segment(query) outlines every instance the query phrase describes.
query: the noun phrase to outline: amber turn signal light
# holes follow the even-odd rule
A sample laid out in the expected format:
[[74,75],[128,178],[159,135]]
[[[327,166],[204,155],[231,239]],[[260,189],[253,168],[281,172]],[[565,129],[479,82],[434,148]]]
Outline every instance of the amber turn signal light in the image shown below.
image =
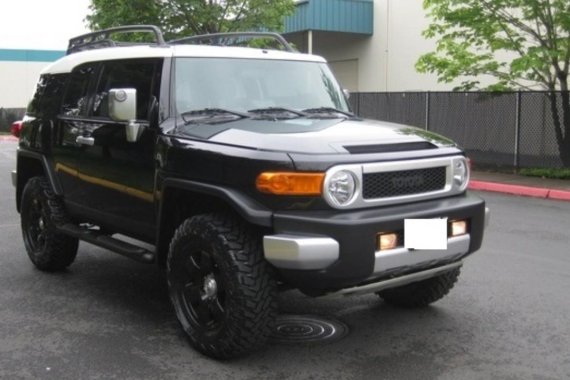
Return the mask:
[[310,173],[288,172],[263,172],[257,178],[256,183],[256,187],[260,192],[282,195],[322,195],[323,182],[325,174],[323,173]]

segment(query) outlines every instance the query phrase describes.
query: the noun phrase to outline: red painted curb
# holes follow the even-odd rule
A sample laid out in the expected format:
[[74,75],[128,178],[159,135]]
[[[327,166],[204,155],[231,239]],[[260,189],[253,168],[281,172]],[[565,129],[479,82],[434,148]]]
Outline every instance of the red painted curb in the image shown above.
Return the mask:
[[553,199],[560,200],[570,201],[570,193],[569,191],[551,190],[550,191],[548,197],[549,199]]
[[480,181],[474,181],[476,180],[470,182],[469,187],[472,190],[477,190],[495,192],[524,196],[540,198],[570,201],[570,191],[547,189],[549,188],[541,188],[517,185]]
[[524,186],[490,182],[476,181],[471,181],[469,187],[474,190],[479,190],[512,194],[517,195],[529,196],[532,197],[547,198],[548,194],[550,190],[545,188],[539,188]]
[[6,141],[11,142],[15,142],[19,139],[13,136],[0,136],[0,142]]

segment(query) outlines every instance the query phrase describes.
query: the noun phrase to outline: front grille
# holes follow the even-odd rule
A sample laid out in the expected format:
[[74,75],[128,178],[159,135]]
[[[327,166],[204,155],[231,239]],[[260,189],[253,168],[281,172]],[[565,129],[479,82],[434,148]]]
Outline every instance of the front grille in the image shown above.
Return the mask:
[[433,168],[387,172],[367,173],[363,174],[363,199],[372,199],[411,195],[431,192],[445,189],[446,182],[446,167],[435,167]]

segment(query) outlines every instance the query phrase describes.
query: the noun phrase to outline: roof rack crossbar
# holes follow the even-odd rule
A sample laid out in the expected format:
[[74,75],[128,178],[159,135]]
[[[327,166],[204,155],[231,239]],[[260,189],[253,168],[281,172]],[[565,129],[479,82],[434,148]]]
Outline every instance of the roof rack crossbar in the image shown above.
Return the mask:
[[199,44],[205,42],[210,45],[218,45],[222,46],[227,45],[228,40],[243,38],[270,38],[276,40],[287,52],[295,52],[295,49],[287,42],[283,36],[277,33],[269,32],[232,32],[230,33],[219,33],[191,36],[173,40],[167,42],[170,44],[177,44],[194,43]]
[[155,44],[161,46],[166,45],[162,32],[157,26],[151,25],[130,25],[124,26],[110,28],[78,36],[69,40],[68,47],[66,54],[68,55],[80,51],[105,47],[113,47],[118,45],[111,37],[112,34],[121,33],[127,33],[142,32],[153,33],[155,37]]

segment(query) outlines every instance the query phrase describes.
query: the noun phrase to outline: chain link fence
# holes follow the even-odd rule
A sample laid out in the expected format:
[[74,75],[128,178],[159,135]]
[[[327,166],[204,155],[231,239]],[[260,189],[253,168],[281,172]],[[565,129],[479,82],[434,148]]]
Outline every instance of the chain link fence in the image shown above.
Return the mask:
[[[410,125],[441,134],[452,139],[464,148],[469,156],[479,165],[509,168],[532,167],[555,168],[570,167],[563,162],[555,133],[556,120],[564,126],[564,116],[562,104],[562,93],[538,92],[511,92],[501,93],[479,92],[392,92],[390,93],[356,93],[351,95],[351,101],[354,112],[362,117]],[[554,117],[552,102],[556,103],[558,118]],[[568,138],[566,149],[570,149],[570,135]]]

